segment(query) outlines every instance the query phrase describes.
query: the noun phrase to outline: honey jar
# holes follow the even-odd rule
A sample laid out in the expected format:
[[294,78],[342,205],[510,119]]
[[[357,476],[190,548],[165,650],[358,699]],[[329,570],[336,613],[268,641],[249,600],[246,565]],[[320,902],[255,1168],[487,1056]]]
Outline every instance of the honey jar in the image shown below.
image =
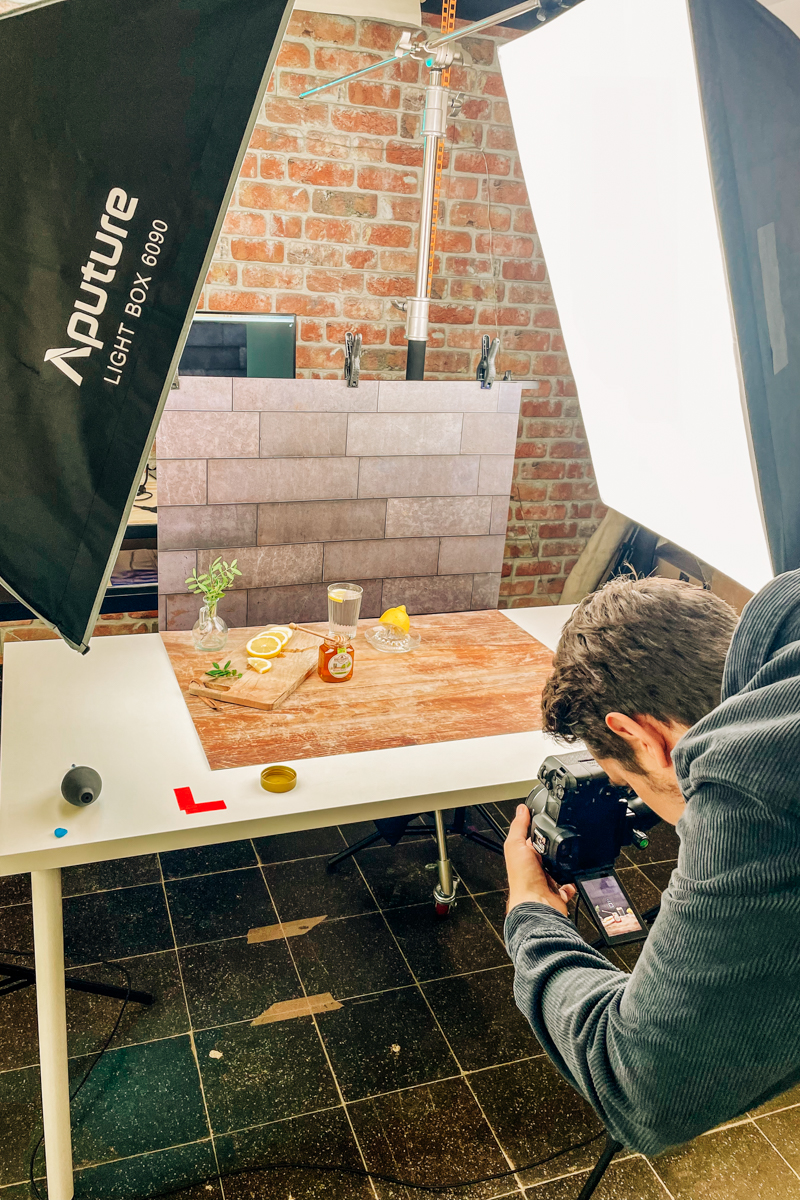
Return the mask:
[[350,643],[343,645],[331,645],[324,642],[319,648],[318,671],[319,677],[325,682],[333,683],[346,682],[352,678],[354,663],[354,646]]

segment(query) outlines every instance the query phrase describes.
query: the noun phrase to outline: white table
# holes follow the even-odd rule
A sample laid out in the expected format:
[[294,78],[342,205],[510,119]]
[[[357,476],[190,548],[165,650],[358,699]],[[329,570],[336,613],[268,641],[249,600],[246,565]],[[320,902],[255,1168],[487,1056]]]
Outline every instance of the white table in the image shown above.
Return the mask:
[[[505,800],[525,795],[533,785],[540,763],[557,745],[539,731],[294,761],[299,780],[293,792],[269,794],[260,787],[261,765],[211,772],[159,635],[93,639],[90,652],[83,658],[58,641],[9,644],[5,649],[0,780],[0,876],[31,871],[39,1046],[49,1200],[72,1200],[73,1188],[64,973],[61,867],[366,820]],[[553,649],[571,606],[510,610],[503,615]],[[62,777],[73,764],[92,766],[104,782],[100,799],[84,810],[68,805],[59,794]],[[173,789],[190,787],[196,803],[224,799],[227,808],[187,815],[179,809]],[[59,840],[53,831],[61,826],[69,832]]]

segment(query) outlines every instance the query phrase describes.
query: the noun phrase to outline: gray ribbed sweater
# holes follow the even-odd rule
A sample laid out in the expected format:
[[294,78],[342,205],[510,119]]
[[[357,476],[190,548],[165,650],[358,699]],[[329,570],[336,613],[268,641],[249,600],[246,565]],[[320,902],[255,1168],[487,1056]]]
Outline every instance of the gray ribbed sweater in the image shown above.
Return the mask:
[[746,606],[727,657],[721,705],[689,730],[672,756],[687,805],[676,829],[681,840],[678,863],[663,898],[661,911],[631,976],[619,971],[583,941],[570,921],[545,904],[527,903],[517,906],[506,919],[505,940],[515,967],[515,997],[548,1055],[569,1081],[591,1102],[613,1136],[635,1151],[654,1154],[737,1116],[800,1081],[800,570],[776,578]]

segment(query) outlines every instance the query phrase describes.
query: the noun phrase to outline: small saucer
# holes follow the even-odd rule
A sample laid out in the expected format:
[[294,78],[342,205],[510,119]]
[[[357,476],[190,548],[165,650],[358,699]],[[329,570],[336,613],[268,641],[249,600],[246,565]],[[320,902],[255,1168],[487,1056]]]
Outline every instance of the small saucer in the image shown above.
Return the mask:
[[379,624],[365,630],[365,637],[370,646],[379,651],[387,653],[405,653],[415,650],[421,642],[421,635],[412,632],[406,633],[397,626],[388,624]]

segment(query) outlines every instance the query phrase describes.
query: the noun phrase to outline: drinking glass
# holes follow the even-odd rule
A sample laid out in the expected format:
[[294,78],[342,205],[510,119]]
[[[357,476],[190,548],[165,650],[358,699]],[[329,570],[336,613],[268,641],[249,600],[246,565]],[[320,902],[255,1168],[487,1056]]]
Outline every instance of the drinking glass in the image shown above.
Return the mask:
[[348,641],[355,637],[357,628],[363,592],[362,586],[351,583],[337,583],[328,586],[328,607],[329,629],[331,635],[339,634],[344,636]]

